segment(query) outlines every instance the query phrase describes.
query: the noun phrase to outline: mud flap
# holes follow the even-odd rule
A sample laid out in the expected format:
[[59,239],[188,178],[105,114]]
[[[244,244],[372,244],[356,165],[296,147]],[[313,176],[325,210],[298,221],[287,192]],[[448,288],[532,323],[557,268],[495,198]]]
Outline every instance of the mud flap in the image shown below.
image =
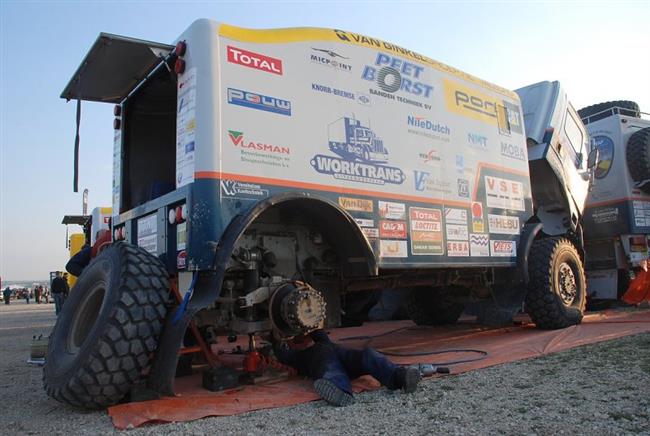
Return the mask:
[[650,272],[642,270],[640,270],[630,284],[622,299],[625,303],[634,305],[639,304],[645,301],[650,302]]

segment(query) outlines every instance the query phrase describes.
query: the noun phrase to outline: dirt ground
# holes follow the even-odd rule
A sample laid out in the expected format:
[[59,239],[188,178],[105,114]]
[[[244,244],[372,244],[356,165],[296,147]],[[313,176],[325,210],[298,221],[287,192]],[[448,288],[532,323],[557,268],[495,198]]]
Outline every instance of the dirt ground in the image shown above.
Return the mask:
[[[149,426],[128,431],[129,435],[150,434],[468,434],[596,434],[601,435],[650,434],[650,334],[642,334],[574,349],[551,355],[423,382],[415,394],[409,395],[381,390],[358,395],[356,404],[345,409],[334,408],[320,401],[287,408],[259,411],[231,417],[209,418],[191,422]],[[37,304],[18,301],[8,305],[0,304],[0,394],[3,408],[1,434],[102,434],[117,433],[105,411],[79,411],[47,398],[42,388],[42,368],[26,364],[32,335],[47,334],[55,321],[54,304]]]

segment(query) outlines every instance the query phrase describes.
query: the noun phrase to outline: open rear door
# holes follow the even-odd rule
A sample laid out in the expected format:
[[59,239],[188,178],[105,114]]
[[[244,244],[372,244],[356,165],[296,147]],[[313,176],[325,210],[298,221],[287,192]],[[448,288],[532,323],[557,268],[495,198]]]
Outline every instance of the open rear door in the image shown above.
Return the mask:
[[159,62],[173,50],[174,46],[109,34],[101,33],[62,93],[60,98],[113,103],[120,103]]

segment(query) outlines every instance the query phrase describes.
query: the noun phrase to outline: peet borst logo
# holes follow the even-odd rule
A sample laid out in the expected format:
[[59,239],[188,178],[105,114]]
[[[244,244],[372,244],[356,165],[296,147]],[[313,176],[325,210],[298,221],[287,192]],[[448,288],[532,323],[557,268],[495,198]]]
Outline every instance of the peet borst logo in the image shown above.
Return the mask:
[[228,62],[260,70],[279,75],[283,75],[282,60],[249,51],[230,46],[227,46],[227,56]]
[[379,232],[381,238],[406,239],[407,236],[406,223],[405,221],[386,221],[382,220],[380,223]]
[[234,146],[246,149],[259,151],[276,154],[281,154],[290,155],[290,148],[285,146],[280,146],[259,142],[249,141],[245,140],[243,132],[231,130],[228,131],[228,136]]
[[234,88],[228,88],[227,93],[228,103],[241,106],[260,110],[288,116],[291,116],[291,103],[290,101],[264,95]]

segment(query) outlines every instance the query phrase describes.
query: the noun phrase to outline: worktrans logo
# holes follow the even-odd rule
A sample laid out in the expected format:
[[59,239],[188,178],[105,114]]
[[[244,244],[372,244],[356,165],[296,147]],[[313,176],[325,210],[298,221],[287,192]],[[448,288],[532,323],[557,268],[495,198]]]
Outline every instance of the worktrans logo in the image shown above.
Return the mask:
[[228,87],[227,92],[228,103],[245,107],[279,114],[289,116],[291,116],[291,103],[290,101],[247,91]]
[[523,131],[519,107],[506,101],[448,79],[444,79],[444,88],[446,105],[449,110],[463,116],[490,124],[498,126],[500,133],[507,135],[513,132],[521,134]]
[[227,46],[227,56],[228,62],[263,71],[279,75],[283,74],[282,60],[267,56],[257,53],[241,49],[231,46]]
[[392,184],[402,184],[406,177],[401,169],[383,164],[388,161],[388,150],[384,147],[382,139],[375,134],[373,130],[356,119],[347,117],[342,117],[328,125],[328,141],[329,149],[339,157],[328,156],[320,154],[313,157],[309,163],[318,173],[330,175],[335,179],[353,181],[377,185]]
[[[431,105],[426,104],[403,97],[405,96],[430,98],[434,87],[422,81],[422,75],[424,67],[408,61],[382,53],[378,53],[374,65],[366,65],[362,72],[361,78],[368,81],[373,82],[380,88],[378,90],[370,87],[370,93],[379,96],[426,109],[430,109]],[[398,93],[402,95],[396,95]]]

